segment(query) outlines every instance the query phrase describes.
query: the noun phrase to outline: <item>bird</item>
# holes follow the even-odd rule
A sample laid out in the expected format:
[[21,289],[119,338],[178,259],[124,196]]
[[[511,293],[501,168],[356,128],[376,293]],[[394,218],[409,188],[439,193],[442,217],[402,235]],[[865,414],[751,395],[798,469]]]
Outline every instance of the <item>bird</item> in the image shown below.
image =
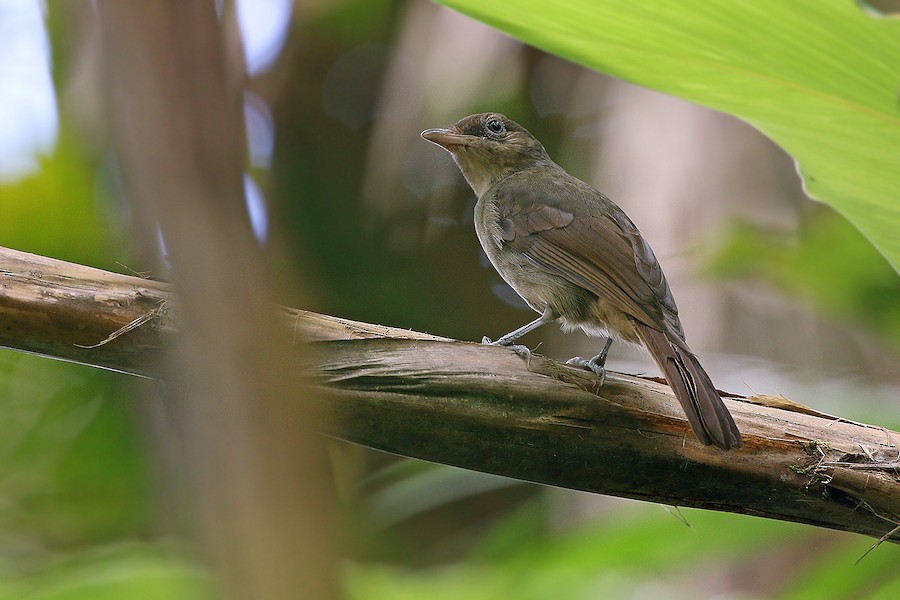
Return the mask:
[[599,190],[571,175],[551,159],[543,146],[527,129],[502,114],[489,111],[464,117],[450,127],[426,129],[420,136],[448,151],[477,197],[474,213],[476,234],[490,262],[509,285],[540,317],[494,341],[485,336],[482,343],[513,347],[517,339],[543,325],[557,321],[565,332],[581,329],[589,336],[607,338],[600,353],[589,359],[575,357],[567,363],[593,370],[604,380],[606,358],[613,339],[644,346],[659,367],[681,405],[699,442],[726,450],[743,447],[742,436],[710,378],[687,343],[673,295],[653,250],[624,211]]

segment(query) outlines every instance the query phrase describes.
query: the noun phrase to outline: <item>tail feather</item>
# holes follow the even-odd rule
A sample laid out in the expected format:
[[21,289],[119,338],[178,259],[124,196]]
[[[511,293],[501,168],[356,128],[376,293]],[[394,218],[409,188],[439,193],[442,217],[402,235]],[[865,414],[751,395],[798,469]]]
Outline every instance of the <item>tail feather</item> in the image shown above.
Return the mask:
[[733,419],[711,380],[694,354],[690,352],[681,340],[674,344],[665,333],[643,325],[637,325],[639,336],[661,370],[683,408],[693,430],[701,442],[706,445],[713,444],[723,449],[738,448],[742,447],[742,437]]

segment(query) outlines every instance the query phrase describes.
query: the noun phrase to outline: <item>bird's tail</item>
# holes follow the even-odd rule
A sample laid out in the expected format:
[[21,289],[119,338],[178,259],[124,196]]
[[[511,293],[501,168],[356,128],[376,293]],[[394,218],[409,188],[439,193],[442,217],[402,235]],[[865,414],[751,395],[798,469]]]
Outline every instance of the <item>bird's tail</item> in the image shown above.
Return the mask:
[[700,364],[696,356],[687,349],[683,342],[673,343],[667,334],[641,324],[636,324],[639,336],[661,370],[683,408],[693,430],[701,442],[706,445],[713,444],[723,449],[738,448],[742,447],[742,437],[733,419],[708,375]]

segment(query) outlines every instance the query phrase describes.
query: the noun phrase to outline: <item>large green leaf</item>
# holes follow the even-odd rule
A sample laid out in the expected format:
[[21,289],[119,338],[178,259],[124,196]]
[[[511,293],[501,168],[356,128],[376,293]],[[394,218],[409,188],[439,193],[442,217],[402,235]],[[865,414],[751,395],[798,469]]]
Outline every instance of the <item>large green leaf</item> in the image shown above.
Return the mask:
[[619,0],[570,0],[562,3],[537,0],[439,0],[444,3],[528,43],[591,68],[740,117],[770,136],[797,159],[808,194],[832,205],[858,227],[896,267],[900,266],[900,20],[878,18],[867,14],[850,0],[660,0],[653,2],[630,2]]

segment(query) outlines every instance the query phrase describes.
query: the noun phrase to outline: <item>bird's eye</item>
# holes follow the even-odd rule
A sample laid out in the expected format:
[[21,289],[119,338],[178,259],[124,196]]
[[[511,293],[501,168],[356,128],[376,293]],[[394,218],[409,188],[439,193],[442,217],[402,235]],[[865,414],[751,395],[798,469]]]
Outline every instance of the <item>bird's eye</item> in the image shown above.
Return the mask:
[[502,121],[498,119],[492,119],[487,122],[485,126],[488,133],[495,135],[500,135],[505,133],[506,129]]

